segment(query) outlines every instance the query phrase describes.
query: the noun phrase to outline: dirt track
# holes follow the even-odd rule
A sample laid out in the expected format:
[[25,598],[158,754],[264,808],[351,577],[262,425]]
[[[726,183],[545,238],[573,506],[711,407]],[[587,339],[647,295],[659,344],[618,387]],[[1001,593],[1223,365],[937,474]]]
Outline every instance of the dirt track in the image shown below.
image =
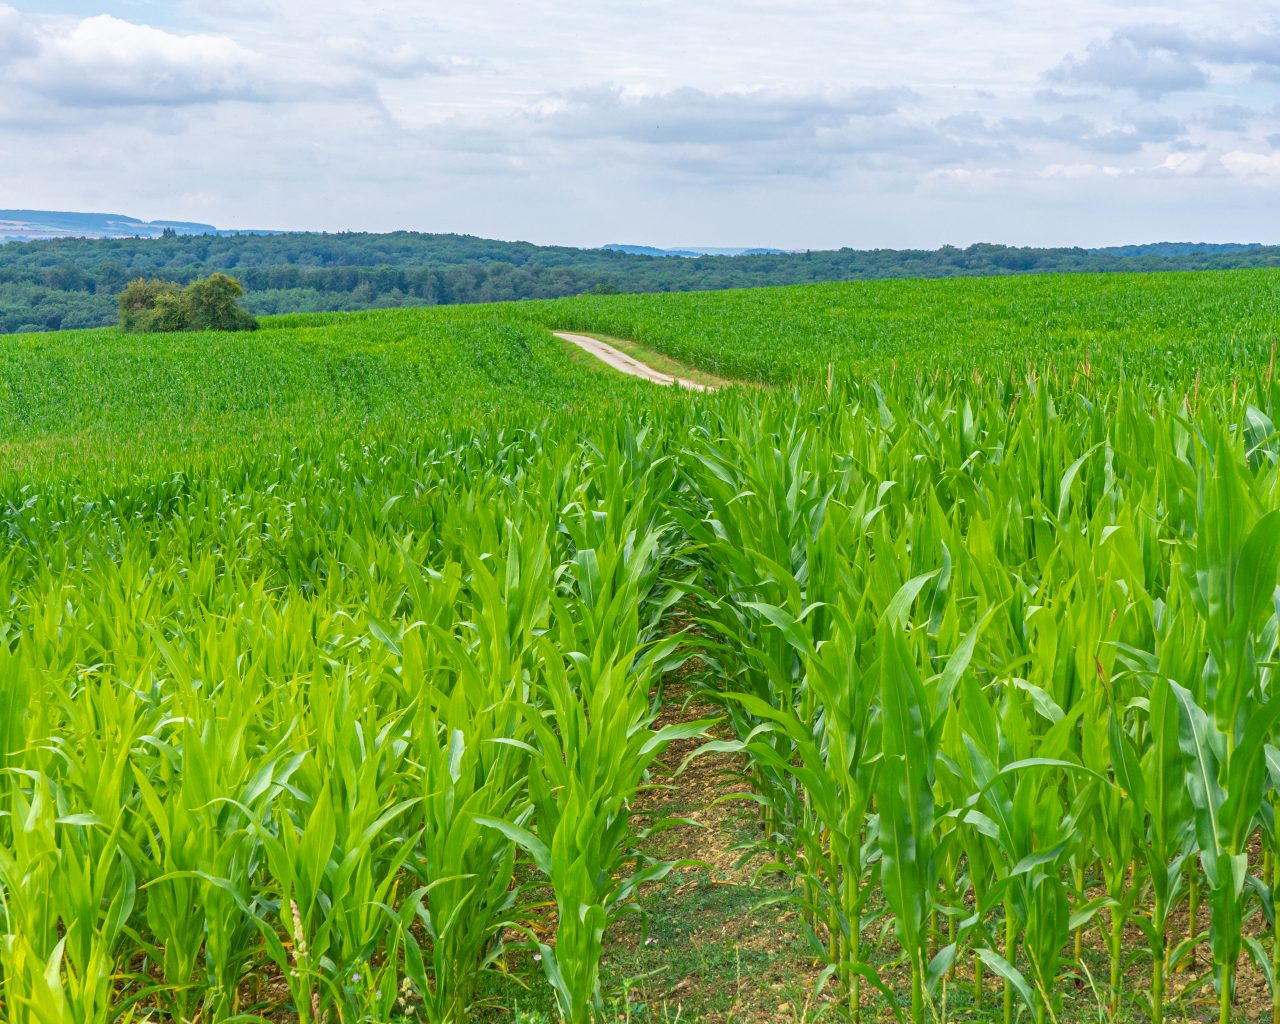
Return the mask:
[[686,389],[698,391],[713,391],[714,387],[687,379],[673,376],[659,371],[639,361],[602,341],[583,335],[563,332],[554,332],[556,336],[576,345],[618,371],[656,383],[668,386],[674,384]]

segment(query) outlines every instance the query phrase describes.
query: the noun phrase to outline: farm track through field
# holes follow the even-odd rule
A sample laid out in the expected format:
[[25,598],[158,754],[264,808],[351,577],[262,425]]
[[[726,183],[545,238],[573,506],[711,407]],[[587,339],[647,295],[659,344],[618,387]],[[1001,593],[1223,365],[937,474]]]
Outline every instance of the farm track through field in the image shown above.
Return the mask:
[[565,332],[554,332],[556,336],[577,346],[620,372],[662,385],[676,385],[685,389],[704,392],[717,390],[714,386],[662,372],[638,360],[607,343],[585,335]]

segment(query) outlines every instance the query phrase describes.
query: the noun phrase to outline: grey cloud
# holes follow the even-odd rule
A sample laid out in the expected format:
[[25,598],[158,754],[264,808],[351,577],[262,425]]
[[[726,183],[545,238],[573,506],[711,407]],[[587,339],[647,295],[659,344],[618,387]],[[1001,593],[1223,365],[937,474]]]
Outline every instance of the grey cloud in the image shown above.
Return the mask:
[[266,21],[278,15],[283,5],[277,0],[185,0],[184,6],[196,14],[206,18]]
[[[1280,72],[1263,44],[1242,34],[1277,17],[1273,0],[1158,7],[1151,4],[1015,5],[1018,19],[992,0],[925,0],[854,6],[836,0],[742,0],[727,23],[723,5],[605,0],[585,5],[470,0],[460,5],[381,3],[363,20],[335,0],[95,0],[94,10],[165,27],[154,51],[126,40],[108,62],[96,47],[54,46],[73,32],[77,19],[46,14],[47,0],[0,0],[0,155],[1,192],[45,208],[101,208],[243,226],[436,229],[596,244],[612,237],[733,244],[936,244],[950,235],[1046,242],[1061,239],[1089,244],[1204,233],[1280,232],[1280,215],[1251,192],[1247,212],[1223,216],[1243,204],[1221,157],[1231,151],[1260,188],[1280,143],[1280,111],[1267,115],[1274,91],[1246,80]],[[1207,80],[1212,92],[1168,97],[1187,130],[1132,98]],[[1245,133],[1213,130],[1236,116],[1213,108],[1236,103],[1259,108]],[[1163,19],[1183,26],[1121,30],[1125,19]],[[58,0],[58,9],[88,8],[88,0]],[[916,85],[920,91],[863,88],[896,84]],[[483,56],[465,67],[447,54]],[[1061,79],[1042,75],[1061,61]]]
[[1036,146],[1066,146],[1085,152],[1112,156],[1137,154],[1149,145],[1178,145],[1185,134],[1186,126],[1179,120],[1151,110],[1136,110],[1102,125],[1092,119],[1076,114],[1048,118],[1032,115],[990,119],[975,111],[948,116],[937,121],[935,128],[950,140],[955,149],[951,155],[954,166],[980,166],[995,158],[1002,158],[1011,165]]
[[1151,46],[1184,53],[1214,63],[1229,65],[1265,65],[1280,66],[1280,32],[1272,31],[1255,32],[1244,36],[1229,36],[1217,33],[1193,34],[1174,26],[1143,26],[1130,30],[1134,38]]
[[1240,105],[1219,105],[1204,111],[1199,119],[1202,124],[1214,131],[1233,132],[1239,133],[1247,131],[1250,123],[1256,115],[1254,110]]
[[567,147],[590,148],[590,159],[649,167],[680,179],[733,184],[759,182],[773,176],[827,178],[856,169],[871,172],[929,169],[957,165],[989,155],[993,147],[983,139],[959,140],[928,121],[907,115],[902,109],[917,98],[911,90],[890,88],[864,89],[832,94],[786,94],[767,91],[711,93],[689,87],[632,97],[613,87],[599,87],[550,97],[528,119],[533,138],[560,158]]
[[1097,93],[1065,92],[1050,88],[1042,88],[1034,91],[1033,98],[1038,102],[1048,104],[1075,104],[1091,102],[1099,98]]
[[1094,122],[1078,115],[1065,115],[1052,119],[1046,119],[1038,117],[1004,118],[999,125],[1007,133],[1021,138],[1043,139],[1073,143],[1078,143],[1095,135],[1097,130]]
[[1122,123],[1127,124],[1133,132],[1147,141],[1156,142],[1170,141],[1180,136],[1185,130],[1185,124],[1176,117],[1151,109],[1130,111],[1120,119]]
[[853,119],[882,117],[895,113],[915,96],[910,90],[897,88],[867,88],[836,95],[794,95],[761,91],[712,93],[688,87],[657,94],[629,96],[617,88],[603,87],[571,91],[547,103],[540,118],[542,129],[548,134],[571,138],[614,138],[653,145],[750,143],[804,139],[846,127]]
[[1157,98],[1171,92],[1201,88],[1208,84],[1208,76],[1193,58],[1181,50],[1170,49],[1135,29],[1114,32],[1107,40],[1091,42],[1082,56],[1069,56],[1044,76],[1050,81],[1069,85],[1100,87],[1117,90],[1128,89],[1145,98]]
[[939,128],[970,139],[1006,139],[1012,146],[1024,142],[1060,143],[1091,152],[1116,155],[1137,153],[1147,144],[1171,143],[1181,138],[1185,131],[1185,125],[1177,119],[1152,111],[1136,111],[1114,120],[1113,126],[1105,129],[1089,118],[1074,114],[1050,118],[1035,116],[1007,117],[991,122],[975,113],[953,116],[939,121]]
[[0,69],[3,69],[8,62],[33,55],[38,49],[38,41],[29,21],[19,12],[6,4],[0,4]]
[[454,63],[434,57],[413,44],[407,42],[394,47],[382,46],[367,41],[345,40],[329,47],[327,53],[338,64],[359,69],[370,73],[377,77],[396,78],[412,78],[421,76],[448,74],[454,70]]
[[1145,98],[1155,99],[1172,92],[1204,88],[1210,81],[1204,65],[1253,67],[1255,76],[1265,78],[1280,77],[1280,31],[1263,31],[1241,36],[1202,32],[1193,33],[1180,26],[1151,24],[1130,26],[1113,32],[1108,38],[1089,43],[1083,55],[1070,55],[1044,75],[1048,81],[1079,86],[1099,86],[1115,90],[1128,89]]
[[936,127],[941,131],[949,135],[980,135],[989,133],[992,129],[990,124],[985,117],[974,111],[968,111],[963,113],[949,116],[942,118],[936,122]]
[[1080,145],[1089,151],[1118,156],[1133,154],[1153,142],[1171,142],[1178,138],[1177,134],[1153,133],[1144,132],[1137,128],[1115,128],[1108,132],[1102,132],[1091,137],[1080,140]]

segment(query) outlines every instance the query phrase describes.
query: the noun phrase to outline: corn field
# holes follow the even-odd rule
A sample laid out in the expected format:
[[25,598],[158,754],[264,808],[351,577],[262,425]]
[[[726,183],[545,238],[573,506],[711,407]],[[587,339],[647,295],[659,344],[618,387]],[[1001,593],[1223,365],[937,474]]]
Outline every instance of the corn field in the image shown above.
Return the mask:
[[[1193,359],[1153,328],[1108,346],[1110,298],[1089,346],[1010,344],[1000,329],[1032,331],[1040,298],[1015,281],[941,360],[931,348],[823,361],[840,337],[786,325],[801,289],[778,291],[776,320],[752,319],[766,293],[677,297],[755,324],[738,338],[704,334],[725,371],[782,331],[803,371],[756,373],[780,387],[674,395],[570,362],[539,326],[598,316],[601,329],[649,331],[667,296],[369,316],[281,318],[259,350],[211,336],[160,358],[164,382],[137,381],[138,341],[107,332],[24,340],[6,355],[0,416],[0,1018],[17,1023],[505,1020],[513,971],[548,994],[545,1014],[575,1024],[606,1017],[602,964],[641,894],[683,866],[651,854],[653,834],[679,824],[637,812],[673,745],[729,760],[744,783],[756,824],[744,854],[803,921],[829,1020],[954,1020],[957,1005],[981,1020],[1068,1024],[1077,1005],[1063,1002],[1069,980],[1089,982],[1100,1020],[1280,1020],[1280,994],[1264,1014],[1244,1009],[1245,986],[1277,988],[1274,891],[1280,873],[1280,386],[1270,337],[1254,324],[1276,312],[1270,276],[1203,275],[1219,279],[1221,318],[1198,329]],[[683,664],[713,714],[681,715],[666,705],[665,682]],[[1266,282],[1237,335],[1230,297]],[[1153,276],[1149,306],[1177,305],[1176,290]],[[42,344],[59,349],[66,366],[38,369]],[[1099,948],[1106,975],[1092,978],[1082,951]],[[182,423],[201,418],[219,427],[193,441]],[[991,283],[955,282],[968,303]]]

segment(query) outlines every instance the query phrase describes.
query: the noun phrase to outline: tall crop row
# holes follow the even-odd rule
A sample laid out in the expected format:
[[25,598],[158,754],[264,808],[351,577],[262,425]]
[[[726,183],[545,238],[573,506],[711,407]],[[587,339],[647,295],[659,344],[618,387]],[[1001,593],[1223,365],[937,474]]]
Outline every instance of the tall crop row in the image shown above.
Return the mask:
[[[556,435],[460,432],[413,448],[354,450],[327,443],[252,466],[253,492],[235,492],[181,477],[76,517],[77,500],[40,498],[7,512],[11,541],[0,569],[13,596],[0,630],[0,1001],[5,1021],[80,1024],[158,1012],[170,1020],[246,1021],[281,1000],[260,979],[284,986],[299,1021],[468,1020],[512,936],[538,936],[547,976],[565,1020],[586,1020],[598,1003],[603,936],[639,884],[667,870],[637,854],[629,807],[649,764],[673,737],[699,732],[700,725],[655,728],[651,681],[673,655],[658,629],[668,592],[659,582],[675,538],[662,504],[674,487],[674,466],[631,432],[583,445],[565,428]],[[557,913],[531,910],[540,884],[548,885]]]
[[[740,751],[761,805],[762,850],[794,879],[794,897],[856,1020],[872,988],[888,993],[867,952],[878,921],[891,921],[903,969],[910,974],[910,1020],[944,1019],[958,964],[969,962],[973,1002],[984,999],[983,974],[1001,978],[1004,1021],[1015,1020],[1019,1003],[1038,1021],[1058,1020],[1063,976],[1079,972],[1082,939],[1095,934],[1111,966],[1101,985],[1105,1013],[1113,1018],[1141,987],[1153,1020],[1162,1020],[1172,971],[1190,968],[1192,947],[1207,945],[1223,1024],[1232,1017],[1236,970],[1242,953],[1271,981],[1277,946],[1258,937],[1274,921],[1275,805],[1280,768],[1273,669],[1277,655],[1280,476],[1270,380],[1245,398],[1238,387],[1206,392],[1193,410],[1179,397],[1122,384],[1077,391],[1030,378],[998,385],[850,387],[799,405],[779,401],[758,430],[747,409],[694,439],[685,459],[690,488],[682,516],[718,698],[739,737],[714,749]],[[1149,984],[1131,981],[1133,934],[1139,934]]]

